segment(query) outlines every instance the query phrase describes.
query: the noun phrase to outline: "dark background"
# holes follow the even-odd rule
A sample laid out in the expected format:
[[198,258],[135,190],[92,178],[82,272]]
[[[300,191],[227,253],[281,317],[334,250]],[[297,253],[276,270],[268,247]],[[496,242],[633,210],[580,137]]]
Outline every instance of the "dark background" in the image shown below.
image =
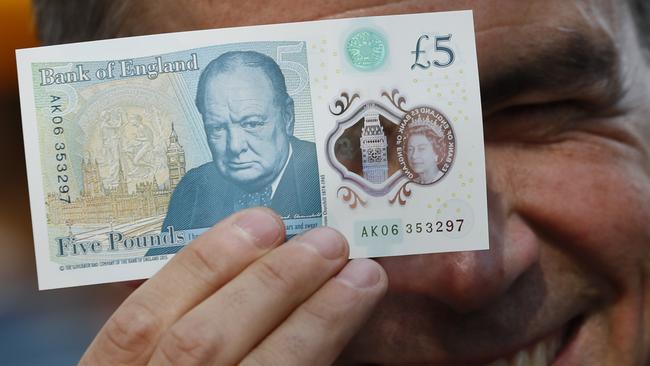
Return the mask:
[[70,365],[75,364],[96,333],[111,313],[130,291],[126,286],[118,284],[91,286],[38,292],[37,284],[22,133],[15,60],[15,49],[37,46],[29,0],[0,0],[0,146],[1,177],[0,182],[0,365]]

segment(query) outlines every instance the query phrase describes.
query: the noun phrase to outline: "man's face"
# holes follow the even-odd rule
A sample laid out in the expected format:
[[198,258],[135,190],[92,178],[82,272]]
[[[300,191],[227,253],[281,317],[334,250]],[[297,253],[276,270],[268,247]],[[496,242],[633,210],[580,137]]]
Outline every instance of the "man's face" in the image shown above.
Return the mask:
[[215,165],[222,175],[237,184],[241,184],[243,189],[255,190],[266,184],[270,184],[280,172],[287,157],[291,123],[290,116],[275,101],[274,89],[269,79],[261,69],[242,66],[231,71],[223,72],[211,77],[206,85],[205,106],[203,117],[206,134]]
[[[499,359],[498,365],[518,364],[591,365],[647,365],[650,349],[650,111],[650,67],[642,55],[630,13],[620,0],[450,0],[389,2],[380,0],[311,2],[296,5],[295,0],[279,0],[266,12],[257,11],[262,2],[244,2],[235,7],[228,2],[197,2],[196,7],[176,6],[187,15],[164,22],[156,16],[148,17],[152,32],[339,17],[466,9],[474,10],[483,103],[489,203],[490,251],[424,255],[378,259],[389,275],[390,292],[342,356],[341,364],[410,365],[482,365]],[[234,94],[228,98],[223,91],[233,89],[215,82],[212,94],[222,92],[209,108],[230,126],[242,112],[232,109]],[[215,156],[236,156],[219,147]]]
[[411,167],[417,174],[430,173],[437,174],[437,161],[438,157],[434,150],[431,142],[427,138],[427,137],[421,134],[416,134],[410,136],[408,147],[408,160]]

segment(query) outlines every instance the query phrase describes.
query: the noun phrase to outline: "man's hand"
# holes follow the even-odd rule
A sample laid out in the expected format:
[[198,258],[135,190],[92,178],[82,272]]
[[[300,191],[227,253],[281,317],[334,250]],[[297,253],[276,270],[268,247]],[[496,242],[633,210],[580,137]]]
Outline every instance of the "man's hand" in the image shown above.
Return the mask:
[[347,261],[348,247],[345,238],[330,228],[321,228],[310,231],[278,247],[284,240],[284,227],[279,217],[265,209],[253,209],[238,213],[224,220],[198,238],[178,254],[154,276],[137,289],[117,310],[103,327],[81,360],[80,365],[234,365],[328,365],[332,363],[386,291],[388,277],[378,264],[370,260]]

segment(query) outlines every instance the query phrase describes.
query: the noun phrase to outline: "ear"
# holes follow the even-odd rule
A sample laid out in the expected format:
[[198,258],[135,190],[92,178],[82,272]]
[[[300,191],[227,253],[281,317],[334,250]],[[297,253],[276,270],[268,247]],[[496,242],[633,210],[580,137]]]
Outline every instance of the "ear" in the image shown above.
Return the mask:
[[294,102],[291,97],[287,96],[283,107],[283,117],[285,124],[285,131],[288,136],[293,136],[295,119]]

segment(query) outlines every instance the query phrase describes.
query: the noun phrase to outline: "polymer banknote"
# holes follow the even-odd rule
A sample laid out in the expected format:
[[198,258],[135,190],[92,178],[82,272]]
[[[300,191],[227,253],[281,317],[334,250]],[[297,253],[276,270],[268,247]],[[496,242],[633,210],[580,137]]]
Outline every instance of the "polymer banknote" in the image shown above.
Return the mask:
[[248,207],[267,206],[283,217],[288,237],[324,224],[340,230],[349,241],[351,257],[373,257],[489,249],[482,117],[472,11],[448,12],[332,20],[175,33],[17,50],[24,137],[39,286],[44,289],[146,278],[162,267],[171,257],[208,228],[234,212]]

